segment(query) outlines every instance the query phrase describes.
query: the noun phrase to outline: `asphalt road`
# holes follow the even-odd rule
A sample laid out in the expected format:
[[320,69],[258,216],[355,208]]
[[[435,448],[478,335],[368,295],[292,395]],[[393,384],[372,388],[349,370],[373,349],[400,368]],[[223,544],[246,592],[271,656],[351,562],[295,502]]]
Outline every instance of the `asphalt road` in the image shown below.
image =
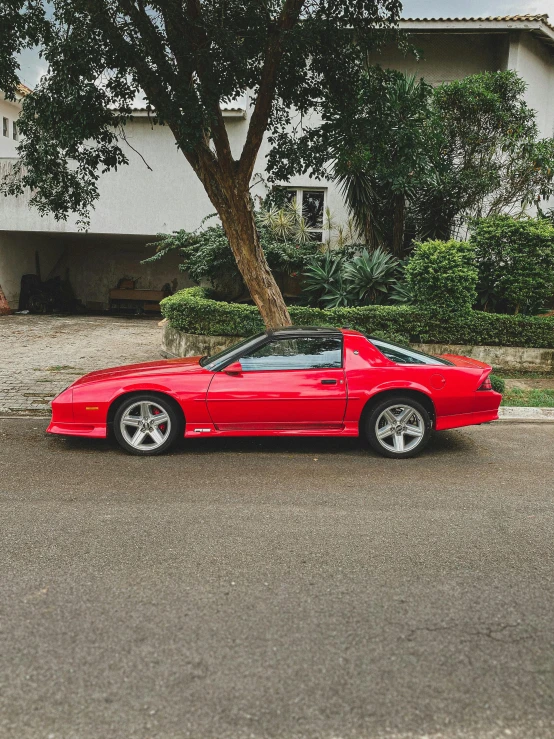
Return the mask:
[[104,442],[45,438],[43,420],[0,419],[0,736],[16,739],[208,739],[414,737],[549,739],[554,733],[554,425],[495,425],[439,434],[422,458],[400,461],[378,458],[356,440],[193,440],[164,458],[132,458]]

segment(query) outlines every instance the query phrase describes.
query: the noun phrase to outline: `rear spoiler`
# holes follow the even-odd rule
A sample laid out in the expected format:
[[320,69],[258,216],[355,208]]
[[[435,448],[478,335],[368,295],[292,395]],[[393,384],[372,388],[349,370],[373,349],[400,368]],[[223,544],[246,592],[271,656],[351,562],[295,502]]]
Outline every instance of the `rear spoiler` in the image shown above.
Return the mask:
[[446,359],[456,366],[474,369],[482,369],[477,385],[477,389],[480,389],[483,384],[491,373],[493,368],[488,364],[472,358],[464,356],[451,354],[442,354],[441,358]]
[[462,367],[486,369],[492,372],[492,367],[485,363],[475,359],[468,357],[459,355],[451,354],[441,354],[440,358],[447,360],[456,366]]

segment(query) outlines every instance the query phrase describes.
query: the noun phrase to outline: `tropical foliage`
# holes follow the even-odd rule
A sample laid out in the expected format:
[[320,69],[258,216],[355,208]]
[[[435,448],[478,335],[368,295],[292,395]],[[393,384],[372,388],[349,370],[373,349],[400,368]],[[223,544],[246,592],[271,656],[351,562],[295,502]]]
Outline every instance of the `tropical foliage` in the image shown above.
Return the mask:
[[[198,283],[208,282],[219,297],[226,299],[236,298],[245,293],[245,287],[225,233],[220,224],[192,232],[182,230],[167,234],[159,234],[157,241],[146,245],[150,248],[155,248],[155,253],[142,262],[146,263],[158,261],[172,253],[177,252],[182,260],[179,266],[180,270],[187,273],[192,280]],[[260,226],[259,231],[261,244],[268,264],[275,275],[289,275],[299,273],[318,249],[318,244],[312,241],[300,243],[278,237],[267,227]]]
[[554,158],[554,142],[552,138],[540,139],[535,112],[525,102],[526,83],[513,71],[477,74],[437,87],[433,96],[433,109],[440,134],[434,156],[435,179],[420,191],[413,209],[419,237],[428,238],[447,238],[451,235],[465,234],[465,224],[474,217],[481,218],[505,212],[518,215],[529,205],[548,199],[553,192]]
[[401,270],[399,261],[379,247],[370,253],[365,248],[355,252],[337,249],[312,257],[303,274],[303,293],[311,304],[331,308],[384,303],[391,296],[391,292],[398,289],[398,280]]
[[[40,42],[47,70],[35,92],[24,100],[20,123],[20,159],[5,190],[12,195],[30,191],[30,203],[62,220],[76,212],[85,222],[99,195],[98,180],[103,173],[125,166],[131,146],[124,133],[138,96],[156,123],[165,125],[216,209],[244,281],[267,326],[286,325],[291,320],[260,245],[250,193],[253,172],[266,133],[289,129],[295,115],[315,111],[324,115],[328,98],[350,98],[366,65],[367,53],[394,36],[401,10],[400,0],[266,0],[198,0],[194,2],[164,2],[153,0],[1,0],[0,80],[13,88],[17,77],[15,55],[27,43]],[[247,90],[252,108],[243,145],[239,150],[231,146],[221,106],[244,95]]]
[[502,215],[479,220],[473,223],[471,242],[474,246],[479,272],[479,297],[483,309],[504,312],[535,314],[542,308],[546,300],[554,295],[554,227],[547,219],[515,219]]
[[278,145],[270,154],[273,174],[285,178],[304,172],[319,175],[325,173],[337,181],[358,228],[371,248],[379,244],[399,257],[409,251],[413,241],[466,237],[466,224],[472,219],[507,212],[517,216],[530,204],[544,202],[554,191],[554,142],[552,138],[540,139],[534,111],[528,107],[524,99],[525,83],[514,71],[483,73],[432,88],[424,82],[395,71],[373,67],[359,77],[355,95],[346,100],[342,95],[332,99],[322,126],[281,132],[272,137]]

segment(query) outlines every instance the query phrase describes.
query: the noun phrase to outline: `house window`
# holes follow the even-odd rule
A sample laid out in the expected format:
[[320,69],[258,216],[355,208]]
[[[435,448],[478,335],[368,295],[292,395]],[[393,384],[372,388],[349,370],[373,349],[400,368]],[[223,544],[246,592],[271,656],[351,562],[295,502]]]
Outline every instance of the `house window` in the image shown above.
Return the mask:
[[12,123],[12,136],[13,140],[17,141],[18,139],[18,128],[17,123],[18,122],[14,121]]
[[325,189],[293,188],[286,188],[287,198],[288,202],[296,201],[296,206],[302,214],[308,228],[311,233],[314,241],[323,242],[325,202]]
[[3,118],[3,136],[5,137],[9,137],[9,122],[8,118],[4,117]]

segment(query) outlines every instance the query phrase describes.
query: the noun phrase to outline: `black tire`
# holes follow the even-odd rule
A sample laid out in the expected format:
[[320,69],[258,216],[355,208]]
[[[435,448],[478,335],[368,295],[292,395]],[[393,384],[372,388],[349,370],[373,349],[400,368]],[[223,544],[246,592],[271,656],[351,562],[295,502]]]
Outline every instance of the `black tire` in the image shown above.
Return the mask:
[[[118,407],[114,417],[113,428],[114,435],[120,446],[128,453],[141,456],[149,456],[162,454],[170,449],[182,433],[183,425],[183,419],[170,401],[158,395],[147,393],[143,393],[129,396]],[[140,432],[144,435],[140,438],[134,435]],[[158,420],[158,416],[165,414],[164,418]],[[136,431],[131,430],[136,427]]]
[[[427,409],[419,402],[410,397],[399,394],[389,396],[376,404],[367,415],[365,419],[365,435],[373,449],[380,454],[389,458],[400,459],[413,457],[422,452],[428,444],[432,433],[432,419]],[[378,423],[381,434],[381,441],[378,436]],[[405,416],[411,409],[412,415]],[[393,433],[388,434],[389,427]],[[392,415],[386,416],[387,411]],[[421,435],[415,433],[417,429]],[[410,434],[412,428],[414,433]]]

